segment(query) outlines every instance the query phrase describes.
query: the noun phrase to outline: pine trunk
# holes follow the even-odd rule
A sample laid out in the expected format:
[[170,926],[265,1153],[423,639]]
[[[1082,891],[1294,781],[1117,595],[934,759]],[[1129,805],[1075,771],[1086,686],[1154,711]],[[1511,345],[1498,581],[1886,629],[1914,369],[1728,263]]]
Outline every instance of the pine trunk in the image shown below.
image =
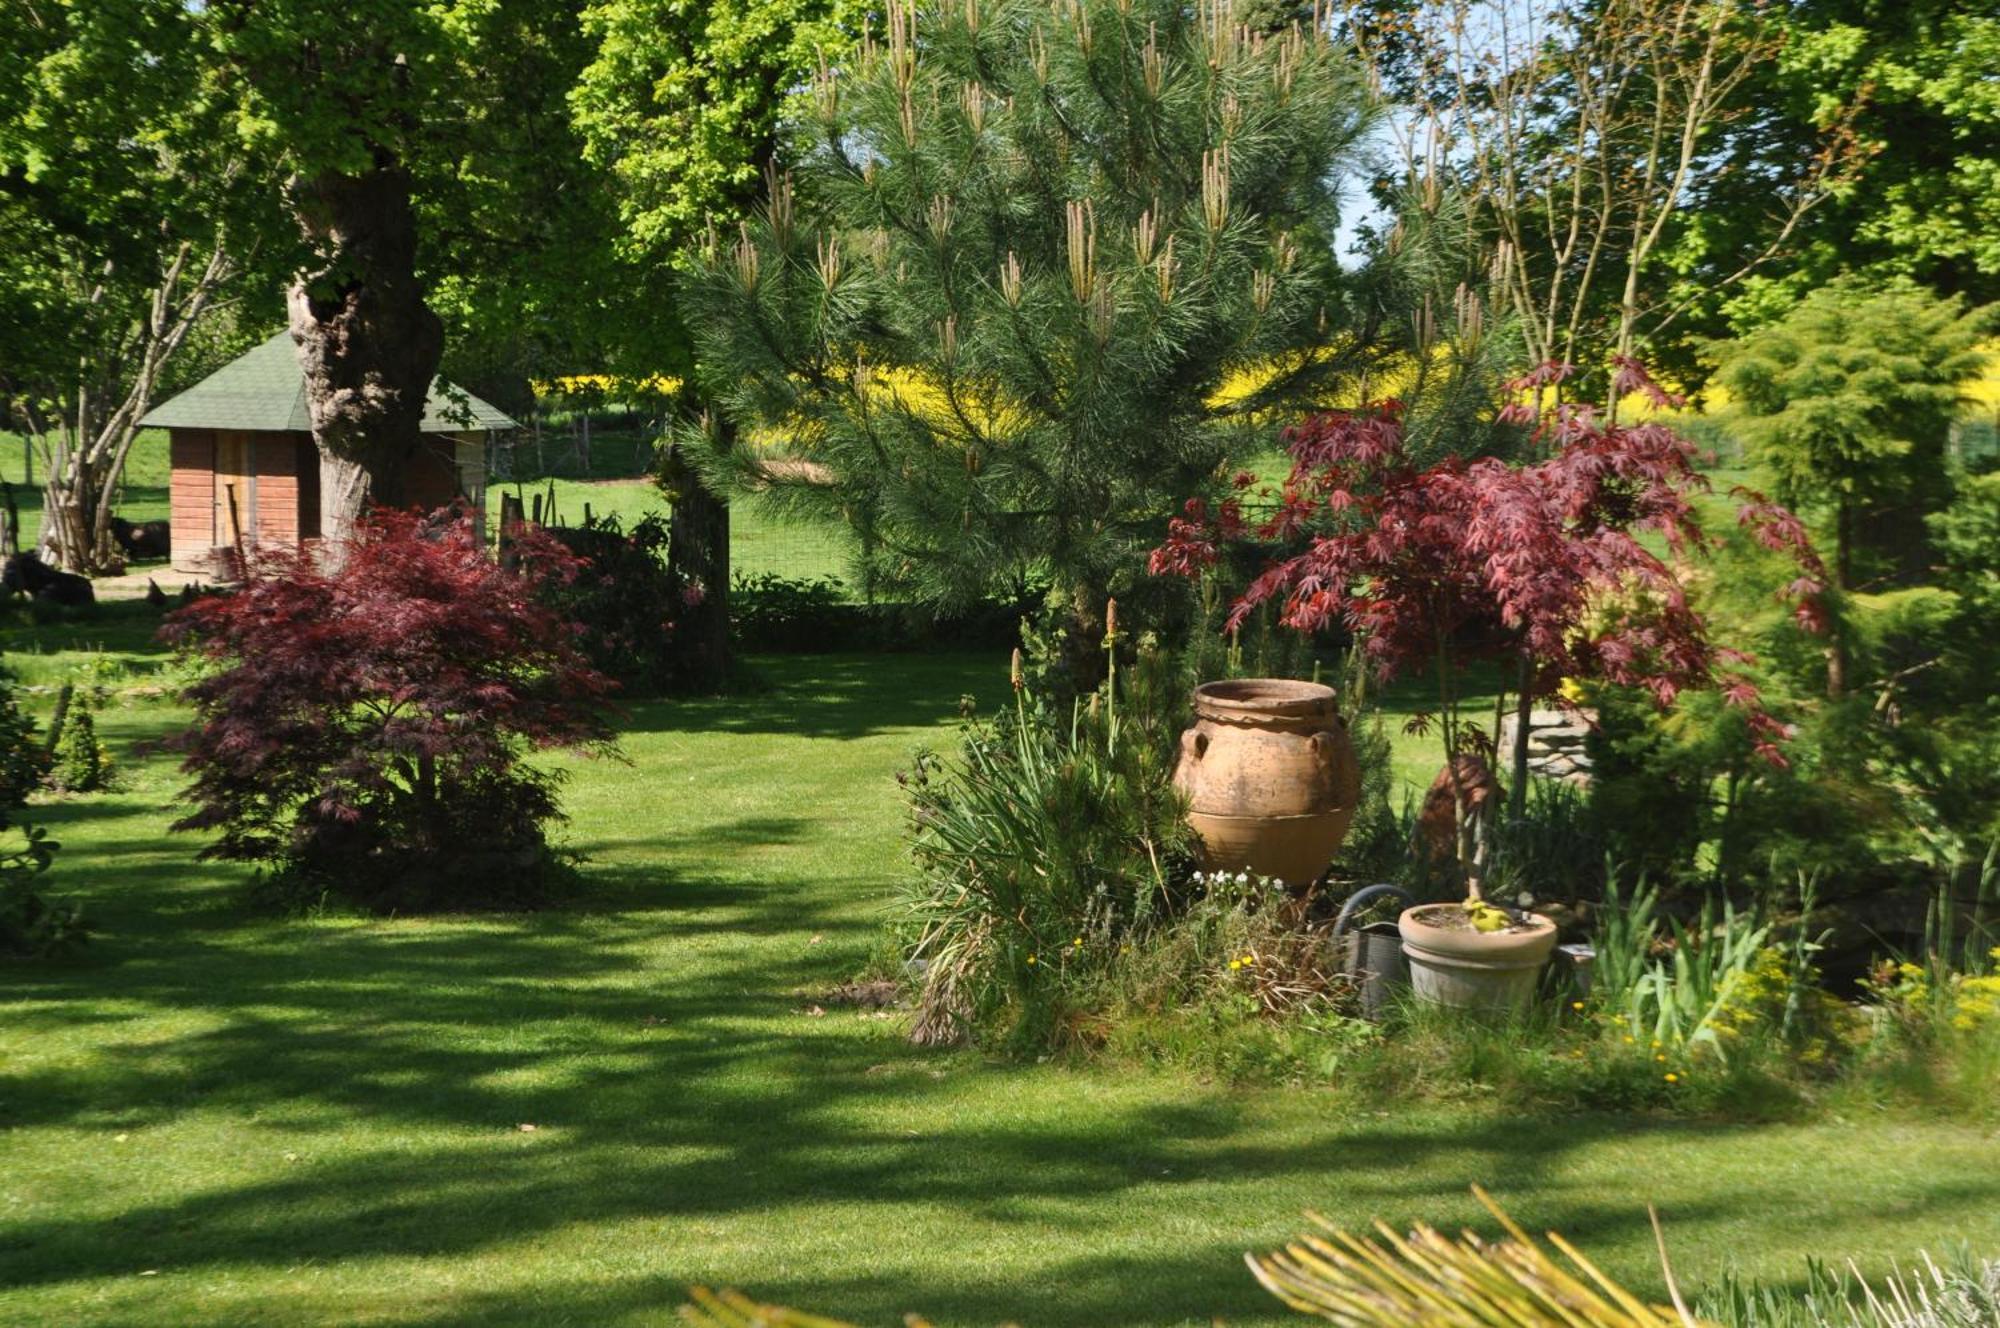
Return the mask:
[[730,528],[728,504],[703,484],[689,467],[682,467],[684,474],[670,514],[669,569],[673,585],[701,590],[698,600],[684,607],[677,635],[681,644],[686,683],[697,690],[711,690],[726,683],[731,667],[728,608]]
[[408,174],[395,167],[380,167],[360,175],[328,174],[291,182],[292,203],[305,237],[318,256],[319,267],[299,274],[289,293],[290,328],[298,347],[308,409],[321,462],[321,536],[332,544],[346,539],[370,505],[395,506],[404,502],[404,471],[420,445],[424,405],[442,354],[442,322],[427,306],[416,272],[416,223]]
[[[1836,553],[1835,568],[1837,585],[1843,593],[1853,588],[1852,549],[1854,534],[1854,516],[1851,500],[1841,498],[1836,519]],[[1827,651],[1827,696],[1835,701],[1843,697],[1847,691],[1848,657],[1847,644],[1844,639],[1845,623],[1836,619]]]

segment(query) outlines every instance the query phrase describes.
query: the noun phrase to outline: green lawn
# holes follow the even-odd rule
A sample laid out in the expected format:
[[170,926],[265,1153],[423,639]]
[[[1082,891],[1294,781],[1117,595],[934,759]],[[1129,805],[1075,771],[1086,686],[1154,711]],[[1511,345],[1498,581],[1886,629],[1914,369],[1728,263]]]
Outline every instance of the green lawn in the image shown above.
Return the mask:
[[[768,692],[633,708],[623,743],[629,763],[582,763],[569,790],[572,842],[591,856],[586,897],[531,916],[282,921],[242,911],[235,870],[195,862],[196,841],[163,834],[180,783],[169,758],[134,751],[176,722],[166,702],[130,695],[101,721],[127,772],[117,792],[38,808],[67,844],[54,882],[86,902],[102,933],[85,961],[0,972],[0,1322],[87,1324],[659,1324],[689,1282],[729,1283],[879,1325],[919,1308],[945,1324],[1104,1325],[1283,1322],[1238,1259],[1291,1233],[1309,1205],[1343,1220],[1474,1221],[1466,1184],[1485,1182],[1531,1227],[1559,1226],[1619,1273],[1657,1290],[1643,1203],[1660,1203],[1682,1277],[1698,1283],[1728,1267],[1795,1278],[1806,1255],[1885,1262],[1956,1238],[2000,1248],[2000,1140],[1968,1127],[1887,1117],[1756,1127],[1603,1116],[1508,1118],[1475,1106],[1357,1108],[1321,1091],[1232,1087],[1105,1066],[1013,1065],[910,1049],[893,1023],[814,1001],[879,950],[879,921],[903,862],[894,773],[914,743],[940,739],[961,693],[1005,690],[997,658],[899,656],[768,659]],[[99,642],[133,664],[148,659],[137,620],[35,638],[57,647]],[[27,662],[46,681],[79,656],[45,652]]]

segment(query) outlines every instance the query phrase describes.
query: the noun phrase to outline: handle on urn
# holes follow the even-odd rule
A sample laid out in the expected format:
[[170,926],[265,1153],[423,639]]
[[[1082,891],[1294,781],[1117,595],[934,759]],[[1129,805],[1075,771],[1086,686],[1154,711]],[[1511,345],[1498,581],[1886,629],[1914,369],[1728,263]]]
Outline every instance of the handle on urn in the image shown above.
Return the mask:
[[1309,740],[1316,756],[1323,760],[1332,757],[1334,785],[1338,806],[1352,807],[1358,805],[1361,789],[1361,771],[1351,743],[1346,741],[1345,725],[1336,719],[1337,729],[1325,730],[1313,734]]

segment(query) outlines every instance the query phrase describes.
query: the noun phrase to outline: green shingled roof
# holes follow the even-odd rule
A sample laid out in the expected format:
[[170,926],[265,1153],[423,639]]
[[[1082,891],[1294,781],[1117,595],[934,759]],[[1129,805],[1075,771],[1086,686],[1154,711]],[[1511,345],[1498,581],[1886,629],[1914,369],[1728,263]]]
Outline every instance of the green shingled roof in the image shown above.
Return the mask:
[[[148,427],[310,432],[311,426],[296,348],[288,332],[281,332],[187,390],[152,409],[140,423]],[[438,433],[516,428],[517,423],[496,408],[438,378],[431,384],[421,430]]]

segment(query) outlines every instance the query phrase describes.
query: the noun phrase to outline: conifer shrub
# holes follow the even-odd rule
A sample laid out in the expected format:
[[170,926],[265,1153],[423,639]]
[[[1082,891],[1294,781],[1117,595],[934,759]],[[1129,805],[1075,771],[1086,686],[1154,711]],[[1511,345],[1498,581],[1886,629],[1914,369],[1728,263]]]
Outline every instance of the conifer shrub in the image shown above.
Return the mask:
[[613,684],[583,656],[580,627],[551,605],[551,591],[576,574],[579,560],[542,531],[518,532],[506,567],[489,557],[471,521],[386,512],[363,527],[333,567],[291,550],[263,555],[242,590],[196,601],[172,615],[165,629],[197,676],[183,693],[197,715],[179,741],[194,809],[172,828],[215,835],[201,856],[255,863],[287,893],[334,894],[381,909],[525,905],[543,898],[564,873],[546,832],[558,820],[560,775],[527,763],[530,752],[553,747],[608,751],[607,702]]
[[98,735],[92,709],[88,700],[72,702],[51,752],[47,783],[58,792],[76,793],[93,792],[106,788],[112,779],[113,761],[108,748]]
[[87,938],[87,927],[78,907],[44,897],[39,890],[40,879],[50,868],[59,845],[38,826],[17,823],[17,816],[46,774],[49,754],[36,736],[34,724],[18,707],[12,677],[0,672],[0,956],[27,958],[58,954],[79,947]]

